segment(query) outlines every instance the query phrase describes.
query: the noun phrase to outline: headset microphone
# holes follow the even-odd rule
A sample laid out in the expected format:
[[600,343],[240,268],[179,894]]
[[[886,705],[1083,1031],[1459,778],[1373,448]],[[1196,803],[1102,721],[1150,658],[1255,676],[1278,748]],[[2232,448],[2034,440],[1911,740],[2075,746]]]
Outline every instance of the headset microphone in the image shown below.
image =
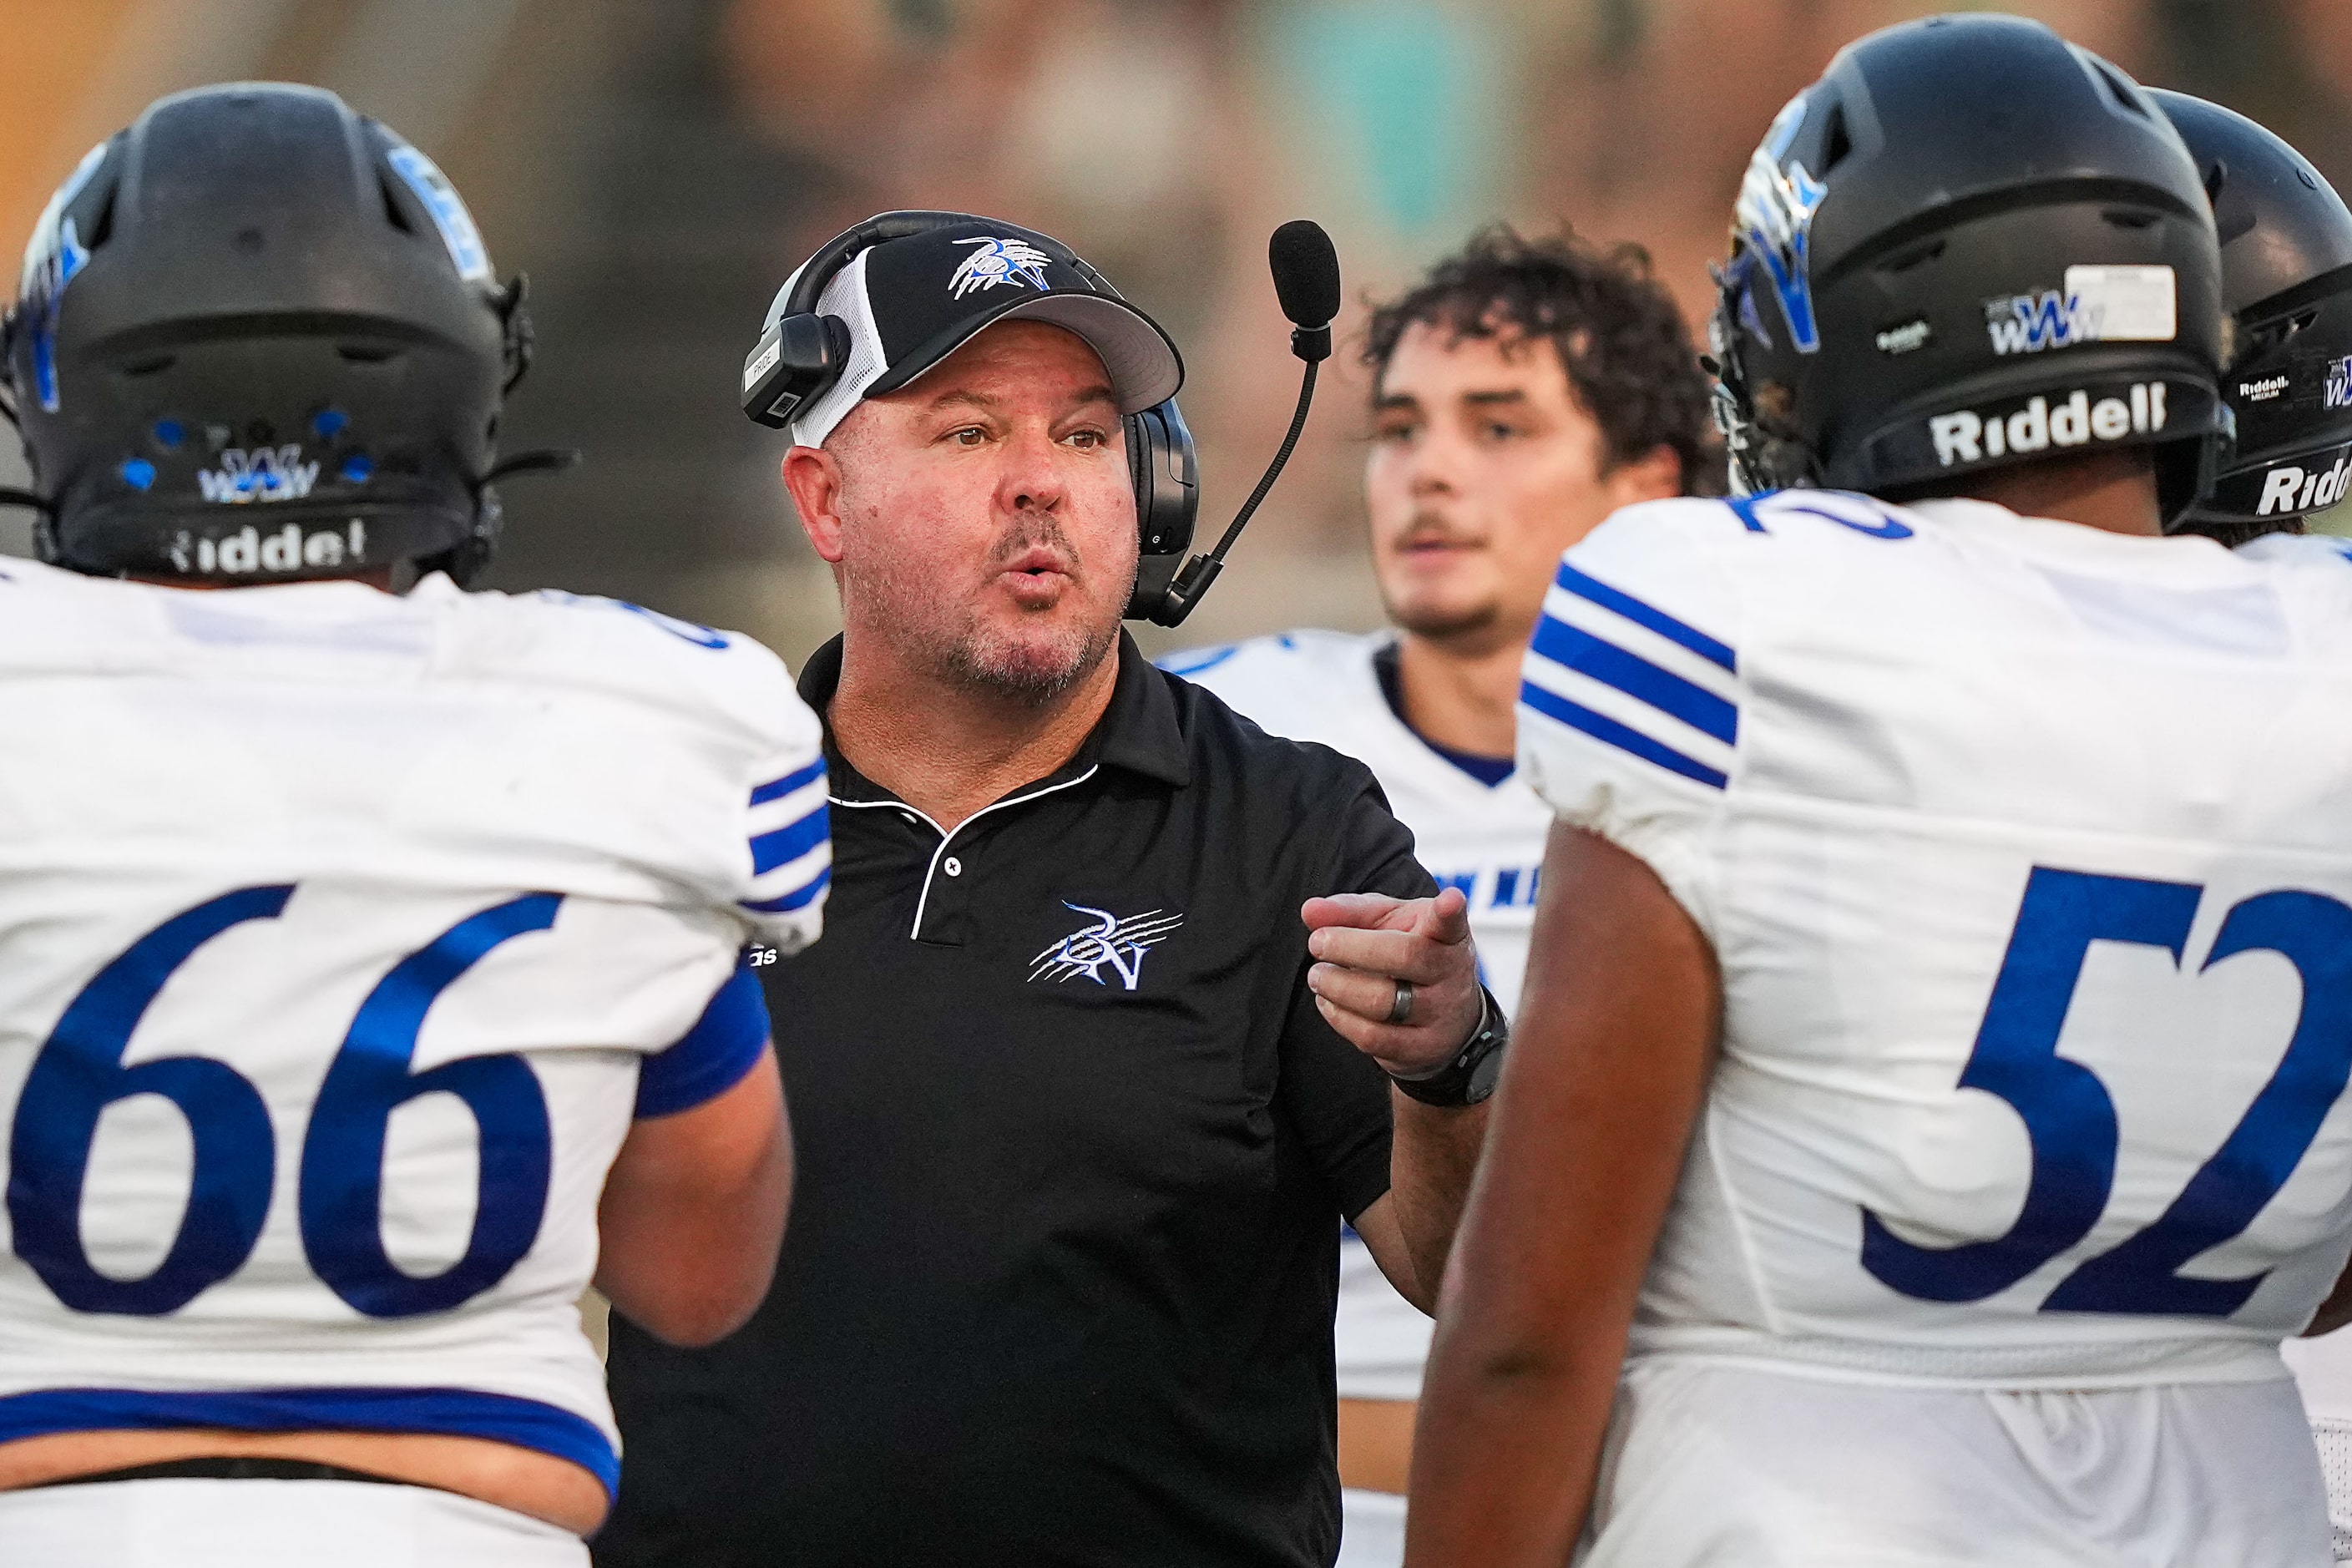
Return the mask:
[[1188,560],[1150,610],[1150,620],[1171,628],[1181,624],[1220,574],[1227,552],[1275,484],[1293,453],[1307,418],[1321,362],[1331,354],[1330,323],[1341,303],[1340,272],[1335,248],[1326,231],[1310,220],[1288,221],[1275,231],[1269,245],[1269,263],[1280,308],[1294,326],[1290,348],[1305,366],[1299,396],[1289,428],[1271,464],[1212,552]]

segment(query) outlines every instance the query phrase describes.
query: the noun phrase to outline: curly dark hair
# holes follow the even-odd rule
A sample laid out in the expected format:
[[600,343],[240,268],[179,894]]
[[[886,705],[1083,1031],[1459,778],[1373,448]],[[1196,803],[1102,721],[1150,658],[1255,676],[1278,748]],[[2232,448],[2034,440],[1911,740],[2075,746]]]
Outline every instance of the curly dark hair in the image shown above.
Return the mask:
[[1374,396],[1402,333],[1415,323],[1439,326],[1458,339],[1507,332],[1549,337],[1556,346],[1578,402],[1596,419],[1604,438],[1604,464],[1612,468],[1665,445],[1680,458],[1685,494],[1718,493],[1724,461],[1713,436],[1709,385],[1678,306],[1654,277],[1647,250],[1628,242],[1602,252],[1565,229],[1552,237],[1527,238],[1507,225],[1496,225],[1475,235],[1463,250],[1436,263],[1415,288],[1373,311],[1361,359],[1373,372]]

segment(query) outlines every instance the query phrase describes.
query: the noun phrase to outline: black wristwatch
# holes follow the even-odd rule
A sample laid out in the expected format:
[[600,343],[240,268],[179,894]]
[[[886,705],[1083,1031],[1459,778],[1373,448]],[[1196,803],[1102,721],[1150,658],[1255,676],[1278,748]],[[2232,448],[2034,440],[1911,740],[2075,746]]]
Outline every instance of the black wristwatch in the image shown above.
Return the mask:
[[1481,985],[1482,1013],[1478,1026],[1454,1058],[1433,1071],[1409,1079],[1389,1074],[1398,1090],[1419,1102],[1439,1108],[1456,1109],[1480,1104],[1494,1093],[1503,1064],[1503,1054],[1509,1038],[1507,1020],[1490,992]]

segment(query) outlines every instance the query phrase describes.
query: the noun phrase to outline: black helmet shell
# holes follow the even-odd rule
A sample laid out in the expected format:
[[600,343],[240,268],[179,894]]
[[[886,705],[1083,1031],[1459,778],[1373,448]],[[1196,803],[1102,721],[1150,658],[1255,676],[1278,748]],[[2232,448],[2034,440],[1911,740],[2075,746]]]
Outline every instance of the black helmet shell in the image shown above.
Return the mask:
[[317,575],[406,559],[486,558],[497,511],[479,499],[494,458],[498,415],[528,340],[516,289],[501,289],[465,204],[424,153],[320,89],[244,82],[165,97],[89,155],[58,192],[35,229],[5,340],[5,364],[37,489],[52,507],[37,533],[45,556],[79,571],[237,579]]
[[1969,14],[1888,27],[1844,47],[1822,79],[1784,109],[1752,161],[1739,196],[1711,341],[1724,370],[1725,421],[1739,478],[1752,489],[1801,483],[1897,494],[1966,474],[2080,448],[2154,446],[2168,518],[2184,510],[2206,480],[2228,416],[2217,395],[2223,319],[2211,213],[2186,148],[2145,92],[2118,68],[2032,21]]
[[2244,115],[2189,95],[2153,89],[2149,94],[2180,132],[2212,200],[2221,249],[2223,306],[2235,322],[2235,356],[2222,380],[2222,392],[2237,420],[2237,451],[2208,498],[2191,512],[2192,524],[2284,524],[2343,500],[2352,475],[2352,211],[2328,182],[2284,140]]

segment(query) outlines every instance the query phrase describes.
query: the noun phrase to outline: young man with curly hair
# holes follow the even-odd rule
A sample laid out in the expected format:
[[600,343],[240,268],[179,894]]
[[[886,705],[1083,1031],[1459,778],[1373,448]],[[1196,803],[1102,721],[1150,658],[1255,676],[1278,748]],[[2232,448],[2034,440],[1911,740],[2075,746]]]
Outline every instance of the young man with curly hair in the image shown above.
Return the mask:
[[[1373,374],[1366,491],[1375,567],[1392,629],[1365,637],[1308,629],[1171,658],[1167,662],[1275,733],[1327,743],[1370,764],[1439,882],[1465,891],[1486,980],[1507,1010],[1516,1005],[1550,812],[1513,770],[1519,666],[1561,552],[1622,505],[1715,489],[1706,385],[1682,316],[1636,247],[1602,251],[1569,237],[1530,239],[1497,226],[1436,265],[1415,288],[1374,312],[1363,355]],[[1346,1490],[1341,1568],[1399,1563],[1411,1437],[1430,1322],[1388,1286],[1359,1240],[1343,1247],[1337,1333],[1340,1473]]]

